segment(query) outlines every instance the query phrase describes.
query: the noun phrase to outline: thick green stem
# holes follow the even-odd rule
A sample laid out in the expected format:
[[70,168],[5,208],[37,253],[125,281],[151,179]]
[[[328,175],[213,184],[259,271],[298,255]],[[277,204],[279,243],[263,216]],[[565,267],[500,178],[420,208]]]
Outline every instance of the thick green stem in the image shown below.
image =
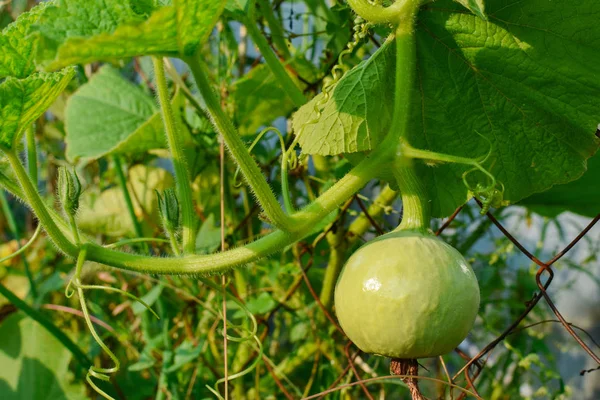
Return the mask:
[[401,159],[396,162],[394,169],[394,175],[399,186],[402,198],[403,212],[402,222],[394,231],[409,230],[413,230],[427,233],[430,228],[430,206],[427,193],[421,178],[417,175],[412,159]]
[[[273,223],[287,231],[277,231],[245,246],[217,254],[200,256],[185,256],[181,258],[156,258],[119,252],[93,244],[88,244],[88,259],[110,266],[141,272],[169,274],[201,274],[222,273],[236,266],[246,264],[279,251],[286,246],[313,232],[315,223],[321,220],[349,198],[377,174],[382,165],[389,164],[395,153],[396,140],[392,134],[356,167],[307,207],[290,217],[284,213],[255,162],[250,156],[244,144],[237,134],[233,125],[223,112],[218,101],[198,60],[190,59],[188,62],[197,82],[199,88],[204,97],[208,112],[218,130],[223,136],[230,150],[256,194],[267,215]],[[61,251],[73,257],[77,257],[78,247],[69,240],[69,233],[58,227],[27,175],[18,158],[12,153],[6,155],[23,189],[22,194],[36,214],[49,235],[57,245]],[[159,92],[163,109],[170,110],[162,68],[157,68],[157,74],[162,74],[162,79],[158,79],[159,87]],[[174,126],[174,120],[166,115],[167,120]],[[174,133],[175,129],[167,129],[167,133]],[[179,182],[184,183],[179,176]]]
[[46,207],[37,190],[33,185],[24,167],[16,154],[11,151],[6,151],[5,154],[21,186],[23,195],[29,206],[33,210],[48,234],[60,250],[71,257],[76,257],[78,253],[78,247],[70,241],[60,228],[56,224],[54,219],[56,215],[52,216]]
[[[308,235],[312,232],[316,223],[349,198],[371,179],[390,155],[381,150],[370,155],[307,208],[296,215],[304,216],[295,233],[276,231],[243,247],[236,248],[225,252],[209,255],[186,256],[181,258],[161,258],[137,255],[116,251],[91,243],[87,243],[88,259],[109,266],[140,272],[164,274],[185,274],[190,275],[223,273],[237,266],[244,265],[277,252],[283,248]],[[31,183],[23,166],[13,153],[5,153],[22,187],[23,198],[31,207],[48,234],[60,250],[73,258],[77,257],[79,250],[69,239],[70,232],[67,225],[54,213],[49,212],[41,198]],[[56,224],[54,218],[58,218],[60,229]],[[390,145],[381,147],[381,149],[389,149]]]
[[111,251],[99,246],[89,245],[88,252],[89,259],[112,266],[139,272],[143,272],[167,274],[207,274],[222,273],[236,266],[247,264],[274,253],[310,234],[313,230],[316,222],[321,220],[353,195],[364,186],[391,157],[390,151],[391,147],[389,143],[379,147],[364,160],[306,208],[293,215],[294,232],[276,231],[243,247],[236,248],[225,252],[202,256],[191,256],[179,258],[154,258]]
[[172,158],[176,179],[176,187],[181,207],[182,219],[182,240],[185,253],[192,253],[195,251],[196,229],[196,217],[193,204],[191,186],[191,182],[185,157],[183,150],[184,148],[183,141],[174,117],[165,75],[164,63],[161,57],[153,57],[153,61],[155,73],[158,96],[163,118],[168,143]]
[[245,145],[238,134],[233,124],[223,111],[216,96],[215,95],[202,66],[197,58],[191,58],[186,60],[194,76],[197,85],[205,101],[208,114],[212,120],[215,127],[222,136],[234,159],[239,166],[250,187],[255,194],[258,201],[271,223],[282,230],[290,231],[294,228],[290,217],[285,214],[263,175],[256,163],[249,153]]
[[27,163],[29,175],[33,183],[37,186],[38,182],[37,154],[37,151],[35,137],[35,128],[33,124],[28,127],[26,132],[27,154]]
[[[417,65],[416,56],[416,48],[414,26],[414,16],[402,22],[396,29],[395,37],[396,53],[396,61],[394,106],[394,110],[390,134],[395,137],[404,138],[408,133],[408,128],[410,120],[410,112],[411,104],[414,99],[415,83],[415,77]],[[396,145],[400,153],[400,141]]]
[[397,141],[394,135],[388,135],[384,141],[359,164],[337,182],[334,186],[303,209],[297,212],[292,216],[295,229],[304,229],[328,215],[344,202],[339,199],[348,199],[374,177],[377,175],[382,167],[390,163],[395,154],[395,145]]
[[[93,244],[88,244],[88,259],[114,267],[135,271],[170,274],[201,274],[222,273],[234,267],[251,262],[274,253],[311,233],[315,223],[327,215],[350,197],[369,181],[389,156],[389,144],[380,148],[368,157],[314,202],[296,214],[294,224],[296,228],[294,234],[277,231],[245,246],[221,253],[211,255],[187,257],[181,259],[157,258],[136,255],[115,251]],[[17,177],[24,188],[19,190],[8,178],[4,183],[16,195],[27,201],[50,236],[63,252],[73,257],[77,257],[78,247],[71,243],[69,226],[56,213],[48,210],[29,180],[23,167],[15,155],[7,155]]]
[[[402,20],[396,29],[396,63],[394,113],[392,122],[391,135],[400,139],[396,142],[397,156],[393,166],[393,172],[401,192],[403,208],[403,217],[402,222],[396,230],[414,230],[426,232],[429,228],[430,220],[430,206],[426,189],[416,170],[412,159],[402,155],[403,145],[408,134],[411,114],[411,104],[414,99],[416,63],[416,51],[414,26],[416,13],[420,2],[413,0],[407,0],[401,4],[407,7]],[[393,5],[402,3],[398,2]]]
[[291,78],[263,35],[258,28],[255,19],[255,0],[251,0],[249,7],[248,16],[244,23],[252,40],[258,48],[264,59],[279,83],[298,108],[308,102],[301,90]]
[[267,22],[271,33],[271,37],[274,44],[279,51],[282,55],[285,60],[289,60],[291,56],[289,48],[285,38],[285,34],[280,22],[275,16],[273,9],[270,4],[268,0],[257,0],[261,13]]
[[[0,174],[0,186],[10,193],[14,196],[20,199],[24,202],[28,201],[20,186],[1,173]],[[70,224],[63,220],[61,215],[57,211],[53,209],[47,209],[49,213],[53,218],[61,232],[70,240],[73,239]]]

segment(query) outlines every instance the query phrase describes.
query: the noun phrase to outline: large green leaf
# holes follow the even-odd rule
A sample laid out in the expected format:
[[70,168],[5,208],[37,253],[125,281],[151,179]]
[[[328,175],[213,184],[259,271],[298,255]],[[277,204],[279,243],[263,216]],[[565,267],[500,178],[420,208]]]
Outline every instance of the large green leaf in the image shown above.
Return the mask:
[[570,211],[585,216],[594,217],[600,213],[600,178],[600,154],[597,154],[588,160],[588,171],[579,179],[564,185],[556,185],[546,192],[534,194],[519,203],[539,214],[550,217],[554,217],[565,211]]
[[72,355],[61,343],[38,323],[26,317],[21,313],[16,313],[3,320],[0,326],[0,388],[1,399],[6,400],[40,400],[51,399],[56,400],[85,399],[83,385],[69,382],[69,363]]
[[30,27],[36,22],[40,15],[53,2],[46,2],[38,5],[28,12],[21,14],[17,20],[3,29],[0,35],[0,79],[9,76],[20,78],[24,78],[34,72],[35,68],[34,60],[38,42],[36,38],[27,37]]
[[[567,183],[581,176],[585,170],[585,160],[594,154],[600,142],[594,135],[600,118],[600,82],[596,67],[600,61],[600,8],[595,0],[568,2],[488,0],[486,4],[489,22],[463,13],[460,7],[449,1],[436,2],[421,13],[418,37],[418,71],[416,89],[417,93],[412,112],[414,130],[410,140],[415,146],[441,152],[473,157],[486,154],[490,145],[475,132],[485,135],[493,144],[493,153],[488,165],[498,180],[504,184],[506,199],[515,202],[533,193],[543,191],[556,184]],[[448,215],[468,197],[462,182],[463,167],[458,166],[428,168],[430,194],[436,216]]]
[[55,0],[54,5],[46,8],[32,30],[39,32],[40,44],[38,60],[52,59],[61,45],[70,38],[77,37],[88,37],[108,32],[112,32],[121,24],[126,23],[141,22],[142,18],[133,11],[128,0]]
[[[461,156],[473,157],[486,155],[490,144],[477,134],[482,134],[492,143],[493,151],[487,165],[505,188],[505,199],[515,202],[557,184],[567,183],[581,176],[585,170],[585,160],[595,153],[600,142],[594,135],[600,118],[600,81],[596,69],[600,62],[600,10],[595,0],[586,0],[575,3],[568,2],[490,0],[486,2],[488,21],[465,13],[461,6],[449,0],[443,0],[428,5],[420,12],[417,34],[417,77],[412,95],[410,143],[416,147]],[[372,119],[389,120],[389,114],[384,104],[393,98],[393,86],[375,82],[364,86],[365,101],[336,88],[324,110],[334,109],[334,113],[324,112],[324,121],[314,125],[322,133],[303,146],[303,152],[332,154],[336,152],[316,150],[331,148],[348,151],[348,146],[340,146],[339,140],[356,141],[356,125],[374,126]],[[462,182],[464,166],[448,164],[430,168],[421,165],[421,173],[427,183],[434,216],[446,216],[468,199],[467,190]],[[395,72],[380,54],[376,61],[382,75],[392,76]],[[357,87],[360,81],[355,73],[346,75],[338,85]],[[365,104],[374,103],[381,108],[370,115],[364,108],[346,104],[354,101]],[[379,51],[394,53],[393,46],[388,46]],[[296,125],[309,119],[305,117],[295,121]],[[386,131],[369,135],[378,138]]]
[[[139,87],[123,78],[117,70],[109,66],[104,66],[68,100],[65,114],[67,151],[67,157],[72,160],[79,158],[99,158],[110,153],[135,153],[165,147],[165,136],[160,114],[157,108],[155,100]],[[179,103],[182,96],[176,96]],[[179,104],[173,108],[179,110]]]
[[74,70],[69,68],[57,73],[40,73],[32,75],[24,79],[18,79],[10,77],[0,84],[0,147],[7,149],[12,149],[21,136],[25,129],[45,112],[65,88],[74,75]]
[[66,4],[72,4],[78,10],[69,11],[64,23],[53,15],[45,16],[38,29],[43,36],[50,36],[45,33],[59,23],[65,30],[73,25],[67,21],[76,20],[85,25],[92,25],[98,28],[89,31],[81,30],[74,33],[68,31],[57,40],[57,51],[43,54],[42,59],[49,62],[47,69],[57,69],[68,65],[88,63],[95,61],[108,61],[142,55],[175,56],[190,56],[195,55],[200,45],[209,35],[224,8],[226,0],[174,0],[172,5],[157,8],[146,20],[138,21],[139,15],[134,18],[127,16],[123,19],[123,13],[117,13],[118,19],[104,12],[104,0],[61,0]]
[[[346,74],[336,85],[332,91],[328,100],[324,103],[323,94],[319,94],[295,113],[293,120],[293,126],[296,133],[300,133],[299,142],[304,152],[309,154],[332,155],[369,150],[375,147],[389,128],[393,106],[393,97],[395,58],[392,42],[387,42],[366,61],[362,62]],[[317,108],[321,115],[317,114]]]

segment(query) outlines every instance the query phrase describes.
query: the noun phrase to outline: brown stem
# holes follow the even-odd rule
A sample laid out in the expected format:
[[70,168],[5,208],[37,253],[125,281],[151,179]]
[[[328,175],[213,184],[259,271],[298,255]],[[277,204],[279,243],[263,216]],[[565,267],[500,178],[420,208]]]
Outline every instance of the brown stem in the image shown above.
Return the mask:
[[392,359],[390,363],[390,373],[393,375],[408,375],[413,377],[407,377],[402,379],[408,387],[411,394],[413,400],[425,400],[425,397],[421,393],[418,386],[418,379],[414,378],[415,377],[418,376],[418,363],[416,359]]

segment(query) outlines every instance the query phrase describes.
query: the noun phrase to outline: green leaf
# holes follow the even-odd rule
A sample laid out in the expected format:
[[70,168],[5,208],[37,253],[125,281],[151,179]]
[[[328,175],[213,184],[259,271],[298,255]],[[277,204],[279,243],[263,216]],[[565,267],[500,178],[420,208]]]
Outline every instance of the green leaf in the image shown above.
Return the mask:
[[[155,286],[143,296],[141,298],[147,305],[151,307],[157,301],[161,294],[163,290],[164,286],[161,284]],[[144,305],[139,302],[134,302],[131,307],[134,314],[138,315],[148,310]]]
[[[335,86],[326,102],[323,99],[323,93],[318,95],[298,110],[293,117],[293,129],[298,134],[301,130],[299,141],[303,152],[308,154],[333,155],[370,150],[376,146],[389,127],[393,108],[393,97],[395,58],[392,41],[386,43],[366,61],[362,62],[346,74]],[[319,106],[320,116],[316,113],[315,106]]]
[[235,107],[235,118],[240,134],[255,135],[258,128],[269,124],[278,117],[285,116],[294,109],[295,105],[291,99],[278,83],[267,64],[261,64],[253,69],[242,78],[236,82],[232,96]]
[[474,14],[480,18],[487,21],[487,17],[485,13],[485,7],[484,0],[454,0],[461,4],[468,9]]
[[[80,208],[77,215],[78,226],[86,232],[94,234],[102,234],[113,237],[130,236],[136,234],[126,206],[122,191],[118,186],[99,192],[89,190],[83,193],[80,202]],[[168,172],[162,169],[137,165],[128,170],[128,185],[134,205],[136,215],[140,216],[144,213],[149,215],[148,220],[159,221],[155,189],[160,191],[173,186],[173,178]]]
[[75,385],[70,382],[69,365],[71,354],[60,342],[38,323],[18,312],[11,315],[2,321],[0,325],[0,371],[0,392],[3,400],[37,400],[52,399],[61,400],[86,398],[83,385],[79,384]]
[[598,185],[600,173],[600,154],[597,154],[588,160],[588,168],[584,175],[579,179],[564,185],[556,185],[549,190],[542,193],[535,194],[518,203],[522,205],[543,216],[554,217],[565,211],[573,212],[588,217],[594,217],[600,213],[600,185]]
[[[262,315],[266,314],[276,308],[278,304],[269,293],[263,292],[258,295],[249,299],[246,303],[247,309],[254,315]],[[233,318],[241,318],[246,315],[246,311],[242,309],[239,309],[234,313]],[[232,309],[239,308],[239,306],[234,303]]]
[[[69,18],[83,20],[82,24],[93,24],[100,27],[89,32],[79,32],[75,35],[69,35],[57,41],[59,45],[55,53],[44,54],[42,60],[50,61],[46,68],[52,70],[74,64],[82,64],[97,61],[109,61],[143,55],[170,56],[192,56],[196,54],[200,46],[208,37],[225,6],[225,0],[173,0],[173,5],[158,8],[144,21],[132,21],[117,19],[116,25],[112,17],[104,15],[102,0],[85,1],[78,13],[70,12]],[[43,34],[55,24],[59,23],[51,17],[45,19],[39,30]],[[75,4],[84,0],[62,0],[68,4]],[[94,17],[91,21],[85,16],[81,16],[82,11]],[[69,23],[64,27],[71,27]]]
[[56,73],[39,73],[23,79],[18,79],[10,77],[0,84],[0,147],[10,150],[18,142],[26,128],[46,111],[65,88],[74,75],[75,70],[70,68]]
[[196,239],[196,252],[199,254],[208,254],[214,252],[219,246],[221,242],[221,234],[220,227],[216,226],[214,215],[210,214],[202,224],[198,232]]
[[[600,64],[600,9],[595,0],[585,0],[577,2],[549,2],[542,0],[508,3],[502,0],[486,0],[488,21],[464,13],[460,6],[446,0],[431,4],[419,17],[420,23],[417,36],[418,69],[412,113],[412,130],[410,140],[413,146],[439,152],[470,157],[484,156],[489,151],[489,143],[478,136],[477,131],[491,141],[494,150],[486,165],[505,188],[505,200],[516,202],[534,193],[546,190],[553,185],[567,183],[581,176],[585,170],[585,160],[594,154],[600,143],[594,134],[600,120],[600,83],[596,66]],[[443,165],[433,168],[422,167],[427,177],[434,216],[448,216],[469,197],[461,179],[465,168],[458,165]]]
[[194,346],[192,342],[188,340],[185,340],[175,349],[173,363],[165,372],[170,373],[177,371],[188,364],[197,360],[202,352],[202,346],[198,345]]
[[109,66],[105,66],[69,98],[65,113],[67,156],[71,161],[80,158],[97,159],[111,153],[138,153],[152,149],[165,147],[165,137],[160,114],[154,98],[145,93],[140,87],[124,79],[117,70]]
[[61,45],[70,38],[88,37],[108,32],[113,32],[120,24],[143,20],[133,11],[128,0],[56,0],[53,5],[46,8],[35,25],[32,30],[39,33],[40,45],[37,57],[38,61],[52,59]]
[[127,369],[130,371],[140,371],[148,369],[152,367],[156,364],[156,360],[153,358],[148,354],[146,352],[142,352],[139,359],[136,363],[129,365]]
[[27,36],[31,27],[38,19],[40,15],[52,2],[50,1],[37,5],[28,12],[23,13],[12,23],[5,27],[0,35],[0,78],[8,76],[12,76],[22,78],[34,72],[35,68],[34,59],[38,41]]
[[[596,66],[600,64],[600,10],[594,0],[571,3],[550,3],[540,0],[508,5],[502,0],[487,0],[489,22],[465,13],[461,6],[449,0],[442,0],[427,6],[420,14],[417,34],[417,75],[413,95],[409,141],[415,147],[458,156],[477,157],[487,155],[491,141],[492,153],[486,166],[505,187],[504,199],[516,202],[534,193],[546,190],[553,185],[567,183],[581,176],[585,170],[585,160],[594,154],[600,143],[594,135],[599,122],[600,86]],[[367,150],[377,141],[368,142],[365,138],[378,138],[385,134],[391,114],[387,99],[393,99],[393,80],[385,85],[367,78],[365,83],[355,75],[366,70],[366,61],[348,73],[338,84],[324,109],[321,119],[302,134],[300,142],[304,152],[314,154],[334,154]],[[420,173],[427,182],[434,217],[443,217],[468,200],[467,190],[462,181],[465,166],[444,163],[433,168],[419,165]],[[394,56],[394,45],[384,45],[371,59],[371,70],[379,72],[383,80],[394,75],[393,63],[384,61]],[[294,118],[294,131],[315,115],[310,111],[312,104],[301,109]],[[369,114],[368,104],[381,108]],[[360,139],[364,145],[353,144]]]
[[27,37],[30,27],[36,22],[40,15],[53,2],[46,2],[38,5],[26,13],[21,14],[16,21],[4,28],[0,36],[0,78],[11,76],[19,78],[24,78],[35,71],[35,65],[34,61],[38,43],[36,38]]
[[262,292],[256,297],[250,299],[247,303],[247,307],[254,315],[261,314],[265,314],[269,312],[275,308],[278,304],[268,292]]

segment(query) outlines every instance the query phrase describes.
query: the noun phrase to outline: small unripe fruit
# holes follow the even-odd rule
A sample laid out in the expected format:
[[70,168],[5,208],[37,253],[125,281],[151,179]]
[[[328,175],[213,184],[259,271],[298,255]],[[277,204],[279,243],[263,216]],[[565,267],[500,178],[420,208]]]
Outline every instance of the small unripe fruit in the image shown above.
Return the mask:
[[69,169],[65,167],[60,167],[58,170],[58,181],[57,188],[60,201],[64,211],[69,216],[74,216],[79,208],[79,199],[82,191],[81,184],[75,171]]
[[180,214],[179,209],[179,203],[174,189],[170,188],[163,191],[162,195],[157,190],[156,192],[158,200],[158,210],[164,226],[168,233],[175,231],[179,228],[179,218]]
[[364,352],[402,359],[433,357],[450,352],[464,340],[474,323],[479,308],[480,294],[476,277],[469,264],[457,250],[436,237],[411,231],[386,234],[358,249],[348,260],[341,273],[335,289],[335,310],[341,326],[350,339]]

